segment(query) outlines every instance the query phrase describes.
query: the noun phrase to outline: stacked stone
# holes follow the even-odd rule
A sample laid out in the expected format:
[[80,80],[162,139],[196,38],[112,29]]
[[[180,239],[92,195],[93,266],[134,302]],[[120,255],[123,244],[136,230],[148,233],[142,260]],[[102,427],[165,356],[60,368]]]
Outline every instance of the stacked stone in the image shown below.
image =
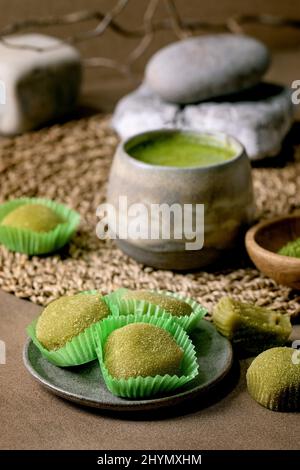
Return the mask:
[[250,158],[254,160],[276,155],[280,151],[282,142],[293,122],[293,109],[290,90],[285,87],[261,81],[271,64],[270,53],[266,46],[255,39],[243,35],[220,34],[189,38],[172,44],[157,52],[150,60],[146,67],[144,82],[138,89],[121,99],[116,108],[112,121],[112,125],[122,138],[127,138],[137,133],[160,128],[174,128],[213,132],[217,131],[227,133],[237,138],[245,147]]

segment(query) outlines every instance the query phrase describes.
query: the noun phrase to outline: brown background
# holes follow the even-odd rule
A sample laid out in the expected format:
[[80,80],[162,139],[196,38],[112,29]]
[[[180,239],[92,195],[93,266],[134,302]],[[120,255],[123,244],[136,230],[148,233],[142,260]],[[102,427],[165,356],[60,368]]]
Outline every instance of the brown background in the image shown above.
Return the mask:
[[[299,449],[299,414],[275,413],[263,408],[254,402],[247,392],[245,384],[246,361],[241,362],[240,383],[236,387],[237,369],[217,391],[209,397],[210,401],[197,400],[186,407],[157,415],[135,416],[106,415],[102,413],[88,411],[51,395],[35,383],[23,367],[21,359],[22,349],[26,337],[25,327],[37,314],[40,308],[0,291],[0,338],[7,342],[7,364],[0,367],[0,448],[19,449],[51,449],[55,448],[74,449],[130,449],[134,448],[155,449]],[[204,0],[178,0],[177,5],[185,16],[217,21],[238,13],[268,13],[300,19],[300,2],[296,0],[222,0],[208,2]],[[248,32],[265,40],[274,53],[274,61],[267,78],[289,84],[295,79],[300,79],[300,33],[287,28],[273,30],[269,28],[252,27]],[[0,0],[0,28],[18,19],[65,13],[85,9],[100,9],[104,11],[112,5],[112,0]],[[109,70],[98,69],[86,72],[83,102],[99,106],[103,109],[112,109],[116,98],[134,85],[116,73]],[[123,59],[137,42],[123,39],[107,31],[102,38],[82,44],[80,48],[85,57],[98,55]],[[147,0],[131,0],[130,4],[119,20],[125,25],[132,27],[140,24]],[[137,72],[142,72],[145,60],[158,47],[174,39],[172,33],[159,33],[143,59],[137,65]],[[45,32],[64,36],[81,29],[78,25],[71,28],[47,28]],[[165,12],[162,4],[158,15],[164,16]],[[299,338],[299,327],[294,332],[295,338]],[[83,26],[89,28],[93,27],[94,22]]]
[[[207,0],[177,0],[176,4],[183,17],[218,22],[237,14],[247,14],[268,13],[273,15],[284,16],[294,19],[300,19],[300,2],[296,0],[221,0],[208,2]],[[246,28],[246,32],[264,40],[271,48],[274,54],[272,67],[266,78],[277,80],[280,75],[280,82],[289,84],[300,75],[300,30],[288,28],[273,28],[253,25]],[[115,4],[113,0],[0,0],[0,28],[16,20],[53,15],[59,15],[81,10],[98,10],[105,12]],[[116,72],[109,69],[98,68],[93,70],[86,70],[84,85],[84,102],[91,104],[96,104],[105,109],[110,109],[117,98],[129,89],[135,86]],[[106,31],[103,36],[80,44],[80,49],[84,57],[100,56],[113,58],[122,61],[138,42],[134,39],[125,39],[110,31]],[[117,19],[121,24],[129,28],[135,28],[140,27],[148,0],[130,0],[129,4]],[[136,65],[136,71],[141,74],[146,60],[159,47],[175,39],[173,32],[158,32],[153,42],[145,54]],[[42,30],[50,34],[66,37],[73,33],[82,30],[93,28],[97,22],[88,22],[68,27],[64,26],[56,27],[48,27]],[[163,0],[161,0],[155,19],[166,17],[166,11]]]

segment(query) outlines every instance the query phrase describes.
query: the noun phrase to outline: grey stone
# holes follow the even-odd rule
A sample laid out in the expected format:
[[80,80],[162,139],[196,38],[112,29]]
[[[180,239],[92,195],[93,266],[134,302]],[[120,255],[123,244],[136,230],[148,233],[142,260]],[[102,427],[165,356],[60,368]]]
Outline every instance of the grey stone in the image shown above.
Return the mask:
[[270,64],[270,55],[268,49],[260,42],[253,38],[241,35],[225,34],[216,34],[190,38],[171,44],[160,50],[151,58],[146,68],[145,77],[147,84],[163,99],[170,102],[183,104],[192,103],[235,92],[251,87],[259,82]]
[[54,37],[38,34],[25,34],[5,38],[5,43],[0,42],[0,133],[6,135],[14,135],[29,131],[70,112],[76,105],[80,89],[81,75],[81,62],[79,53],[75,48]]
[[245,147],[250,159],[254,160],[276,155],[280,151],[282,142],[293,122],[293,107],[290,95],[290,89],[267,83],[261,83],[250,90],[221,99],[183,107],[172,105],[163,101],[143,84],[134,92],[122,99],[116,107],[112,121],[112,125],[122,138],[127,138],[137,133],[160,128],[173,128],[190,129],[208,132],[220,131],[230,134],[239,140]]

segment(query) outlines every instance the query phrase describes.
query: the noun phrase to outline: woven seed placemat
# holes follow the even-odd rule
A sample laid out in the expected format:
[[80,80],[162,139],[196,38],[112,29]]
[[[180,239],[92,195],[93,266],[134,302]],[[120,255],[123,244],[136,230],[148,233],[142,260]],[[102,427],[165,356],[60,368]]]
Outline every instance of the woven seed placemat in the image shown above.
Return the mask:
[[[200,272],[183,274],[154,269],[140,265],[122,253],[112,241],[100,241],[95,234],[97,206],[105,199],[107,176],[118,139],[109,126],[110,117],[99,115],[58,125],[15,138],[0,138],[0,202],[23,196],[36,196],[47,197],[62,202],[79,211],[82,217],[81,227],[71,244],[60,253],[51,256],[30,258],[25,255],[11,252],[0,245],[0,288],[17,296],[44,305],[61,295],[74,293],[81,290],[100,289],[104,294],[122,286],[130,288],[154,288],[174,290],[193,297],[209,308],[224,295],[231,295],[239,299],[283,310],[294,316],[300,313],[299,293],[286,287],[276,285],[274,281],[262,275],[249,264],[240,265],[237,258],[235,267],[218,272]],[[290,212],[300,205],[300,162],[291,161],[282,168],[257,168],[253,170],[255,192],[259,219]]]

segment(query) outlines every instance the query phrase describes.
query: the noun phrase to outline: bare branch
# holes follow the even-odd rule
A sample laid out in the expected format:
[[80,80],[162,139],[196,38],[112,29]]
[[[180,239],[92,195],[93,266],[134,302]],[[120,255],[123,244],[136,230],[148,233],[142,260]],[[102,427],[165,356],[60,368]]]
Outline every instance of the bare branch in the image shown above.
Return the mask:
[[165,4],[168,12],[169,12],[172,25],[172,29],[173,29],[175,34],[179,39],[183,39],[191,35],[191,33],[186,26],[182,20],[178,11],[174,0],[165,0]]
[[157,7],[159,3],[159,0],[150,0],[144,16],[144,35],[142,39],[138,45],[130,54],[128,58],[128,63],[131,64],[135,62],[139,57],[141,57],[152,41],[154,33],[153,24],[153,20]]
[[102,13],[100,17],[99,13],[100,21],[98,24],[93,30],[81,33],[71,38],[69,38],[69,42],[75,43],[83,40],[101,36],[105,32],[108,27],[114,28],[117,32],[120,32],[120,27],[113,21],[124,9],[128,5],[129,0],[119,0],[116,4],[113,9],[104,15]]
[[156,32],[161,31],[172,31],[180,40],[191,35],[206,32],[222,32],[227,31],[237,34],[244,33],[244,26],[252,24],[263,25],[269,27],[288,27],[300,30],[300,19],[286,18],[267,14],[255,15],[235,15],[222,22],[215,22],[186,18],[182,18],[177,8],[175,0],[163,0],[168,12],[168,17],[154,21],[155,14],[160,0],[149,0],[141,26],[130,29],[120,24],[116,19],[130,3],[130,0],[117,0],[111,10],[105,13],[98,11],[78,11],[59,16],[48,16],[17,21],[4,27],[0,32],[0,42],[10,48],[31,49],[42,52],[46,50],[37,46],[15,45],[11,44],[7,36],[36,28],[71,25],[92,21],[97,21],[96,26],[92,29],[77,33],[70,37],[65,38],[66,42],[77,44],[90,39],[100,37],[109,29],[113,31],[120,36],[126,38],[139,39],[138,43],[130,53],[126,61],[122,63],[111,58],[100,57],[84,58],[84,65],[88,67],[104,67],[114,69],[125,75],[132,77],[133,65],[145,52],[153,40]]

